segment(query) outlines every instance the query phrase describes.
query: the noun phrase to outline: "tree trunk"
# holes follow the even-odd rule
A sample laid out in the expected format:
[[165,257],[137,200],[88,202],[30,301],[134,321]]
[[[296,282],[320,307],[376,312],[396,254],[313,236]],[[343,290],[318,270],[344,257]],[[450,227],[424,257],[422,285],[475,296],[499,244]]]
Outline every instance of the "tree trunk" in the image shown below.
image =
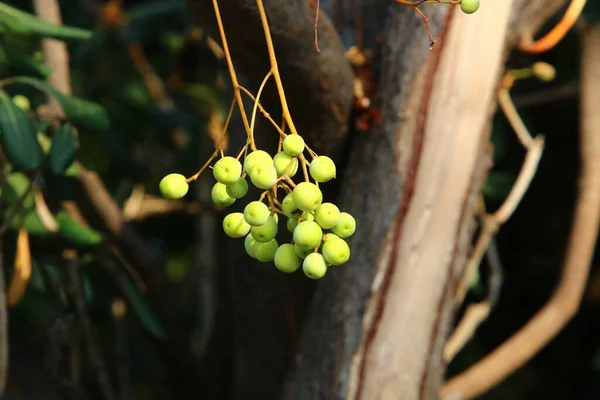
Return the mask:
[[[320,40],[321,56],[313,48],[310,1],[294,0],[282,4],[277,0],[265,0],[283,80],[291,105],[291,113],[309,143],[328,153],[332,144],[348,154],[338,204],[357,218],[358,228],[351,242],[352,256],[348,264],[332,270],[318,285],[301,336],[284,392],[286,399],[437,399],[445,368],[441,353],[453,319],[455,287],[469,250],[474,223],[474,202],[490,166],[489,127],[504,58],[520,34],[534,32],[563,0],[525,0],[483,1],[479,12],[466,16],[456,7],[434,4],[421,6],[438,41],[430,52],[426,29],[417,14],[409,7],[382,0],[356,6],[352,0],[321,1],[321,6],[334,20],[346,47],[361,41],[372,47],[382,37],[382,56],[375,72],[379,79],[375,104],[382,116],[380,125],[365,133],[359,131],[350,136],[350,148],[340,147],[349,114],[350,67],[343,56],[343,48],[331,24],[321,16]],[[279,390],[281,368],[285,366],[289,347],[282,304],[286,296],[274,292],[282,288],[272,278],[262,286],[258,282],[268,274],[261,270],[250,278],[244,270],[244,288],[235,288],[235,318],[252,315],[239,325],[235,351],[244,354],[246,367],[236,384],[237,398],[257,397],[270,398]],[[268,69],[254,6],[252,0],[230,0],[222,3],[225,25],[234,60],[256,89]],[[194,11],[210,23],[213,4],[208,0],[188,0]],[[270,111],[277,103],[268,95],[264,100]]]

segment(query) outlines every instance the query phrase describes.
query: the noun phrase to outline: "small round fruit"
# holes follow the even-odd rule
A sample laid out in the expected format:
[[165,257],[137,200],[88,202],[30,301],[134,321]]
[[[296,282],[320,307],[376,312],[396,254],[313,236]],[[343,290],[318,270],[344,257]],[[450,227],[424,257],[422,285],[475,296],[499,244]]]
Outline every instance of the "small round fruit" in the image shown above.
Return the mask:
[[341,212],[339,220],[335,227],[333,227],[332,232],[339,236],[342,239],[350,237],[354,233],[356,229],[356,222],[354,218],[349,214],[345,212]]
[[294,246],[291,244],[282,244],[277,250],[274,256],[274,263],[277,269],[285,273],[292,273],[296,271],[301,267],[302,261],[296,254],[294,250]]
[[249,173],[252,168],[256,165],[261,164],[272,164],[273,161],[270,155],[266,152],[262,150],[257,150],[248,154],[245,158],[243,168],[246,173]]
[[237,159],[227,156],[222,158],[216,162],[213,168],[213,174],[216,180],[221,183],[227,185],[235,183],[241,177],[242,168],[241,163]]
[[23,111],[25,112],[29,112],[31,108],[30,102],[28,98],[25,96],[18,94],[11,98],[13,103],[14,104]]
[[310,182],[301,182],[293,189],[292,196],[294,202],[299,209],[303,211],[314,211],[322,202],[323,197],[321,191],[318,186]]
[[233,213],[229,214],[223,219],[223,227],[224,231],[229,237],[236,238],[240,238],[246,235],[250,232],[250,225],[246,222],[242,213],[238,212]]
[[187,193],[189,189],[189,186],[184,175],[173,173],[166,176],[160,181],[159,185],[159,189],[163,197],[167,199],[173,200],[183,198]]
[[318,251],[322,253],[323,245],[328,241],[338,240],[342,240],[340,237],[333,233],[327,233],[323,235],[322,242]]
[[273,163],[276,169],[278,177],[280,177],[287,173],[288,177],[293,177],[298,170],[298,159],[292,157],[285,152],[281,152],[277,153],[273,159]]
[[260,164],[253,166],[248,174],[249,174],[251,181],[257,188],[265,190],[271,188],[277,181],[278,176],[275,167],[271,164]]
[[480,1],[478,0],[461,0],[460,7],[462,12],[469,14],[475,13],[478,9],[480,5]]
[[299,155],[303,152],[305,148],[305,144],[304,140],[300,135],[296,134],[289,134],[283,141],[283,149],[286,153],[292,157],[295,157]]
[[315,210],[314,217],[316,222],[324,229],[331,229],[336,226],[339,220],[341,214],[339,208],[335,204],[326,202],[328,203],[323,203]]
[[323,233],[321,228],[316,222],[312,221],[305,221],[299,223],[293,233],[293,239],[296,245],[303,248],[310,249],[314,249],[321,244],[322,237]]
[[296,244],[294,244],[294,251],[297,256],[302,259],[305,259],[308,255],[313,253],[314,251],[314,249],[306,249],[301,247]]
[[315,217],[313,213],[309,212],[303,212],[300,217],[300,220],[303,221],[314,221],[315,219]]
[[241,177],[234,183],[226,186],[226,191],[229,196],[235,199],[240,199],[244,197],[247,193],[248,189],[248,182],[243,178]]
[[322,253],[325,259],[329,264],[334,265],[340,265],[348,261],[350,257],[350,249],[347,243],[342,239],[332,239],[334,240],[329,240],[324,243],[322,249]]
[[278,230],[278,225],[276,220],[271,216],[269,216],[265,224],[258,226],[251,226],[251,233],[255,240],[262,243],[268,242],[276,237]]
[[293,197],[294,196],[290,193],[291,194],[286,195],[282,201],[282,210],[287,217],[291,218],[296,218],[300,216],[301,212],[294,202]]
[[332,159],[326,156],[317,156],[310,164],[310,174],[318,183],[327,182],[336,177],[336,168],[335,164]]
[[286,222],[286,227],[289,232],[293,233],[298,224],[298,220],[295,218],[288,218]]
[[244,243],[245,249],[248,255],[253,258],[256,258],[256,255],[254,251],[254,246],[256,242],[256,241],[251,234],[247,234],[245,238],[245,242]]
[[320,279],[326,274],[327,270],[327,263],[325,259],[322,254],[318,253],[310,253],[304,260],[302,265],[303,271],[308,278],[313,279]]
[[268,206],[264,203],[260,201],[252,201],[246,205],[243,212],[245,221],[252,226],[259,226],[264,225],[267,221],[269,217],[270,213]]
[[211,192],[211,196],[212,200],[215,205],[227,207],[235,202],[235,198],[231,197],[228,193],[227,186],[217,181],[213,186]]
[[257,259],[262,262],[270,262],[274,261],[275,254],[279,246],[276,239],[272,239],[271,241],[264,243],[256,242],[254,246],[254,252]]

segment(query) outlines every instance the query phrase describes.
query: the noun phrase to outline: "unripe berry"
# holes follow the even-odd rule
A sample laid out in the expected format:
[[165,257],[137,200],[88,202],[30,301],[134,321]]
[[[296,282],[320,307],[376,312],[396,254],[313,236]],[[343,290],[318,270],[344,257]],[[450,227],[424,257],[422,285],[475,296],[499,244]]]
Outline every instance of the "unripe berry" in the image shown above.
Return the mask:
[[309,249],[303,248],[299,246],[296,244],[294,244],[294,251],[297,256],[302,259],[305,259],[308,255],[313,253],[314,251],[314,249]]
[[228,195],[234,199],[238,199],[242,198],[247,194],[248,188],[248,184],[245,179],[240,177],[235,183],[226,186],[226,190]]
[[281,152],[277,153],[273,159],[273,163],[276,169],[278,177],[282,176],[287,172],[288,177],[293,177],[296,173],[298,169],[298,159],[292,157],[285,152]]
[[173,200],[183,198],[187,193],[189,189],[189,186],[184,175],[173,173],[164,177],[159,184],[159,189],[163,197],[167,199]]
[[556,73],[556,69],[551,65],[547,63],[543,62],[534,62],[532,69],[534,76],[540,80],[547,82],[554,80]]
[[334,265],[340,265],[348,261],[350,257],[350,249],[347,243],[342,239],[333,239],[325,242],[322,247],[322,253],[325,259],[329,264]]
[[213,186],[211,192],[211,196],[212,200],[215,205],[227,207],[235,202],[235,198],[233,198],[228,194],[226,185],[219,182],[216,182]]
[[269,216],[265,224],[258,226],[251,226],[251,233],[254,238],[257,242],[265,243],[275,238],[277,234],[278,230],[278,225],[276,220],[271,216]]
[[310,249],[314,249],[321,244],[322,236],[323,233],[321,228],[316,222],[312,221],[306,221],[299,223],[293,233],[293,238],[296,245],[303,248]]
[[318,253],[311,253],[304,259],[302,267],[305,274],[308,278],[313,279],[319,279],[323,277],[327,271],[327,264],[325,259],[322,254]]
[[355,231],[356,227],[356,223],[354,218],[348,213],[343,212],[340,214],[340,218],[336,226],[331,231],[343,239],[350,237]]
[[292,273],[299,269],[303,261],[296,255],[293,244],[282,244],[277,250],[274,257],[274,263],[277,269],[285,273]]
[[18,94],[13,97],[12,98],[12,102],[19,108],[23,111],[25,112],[29,112],[31,108],[30,102],[28,98],[22,95]]
[[294,202],[299,209],[305,211],[312,211],[316,209],[321,203],[323,198],[321,190],[314,184],[310,182],[300,182],[294,189],[292,193],[292,197]]
[[324,229],[332,229],[338,222],[341,214],[339,208],[335,205],[331,203],[323,203],[315,210],[314,217],[316,222]]
[[313,213],[309,212],[303,212],[300,217],[300,220],[303,221],[314,221],[315,219],[315,217]]
[[254,246],[256,242],[256,241],[251,234],[247,234],[249,235],[246,235],[244,244],[245,248],[246,251],[249,256],[256,259],[256,255],[254,251]]
[[262,150],[257,150],[248,154],[245,158],[243,168],[246,173],[250,173],[250,171],[255,165],[262,164],[272,164],[273,161],[270,155],[266,152]]
[[298,224],[298,220],[295,218],[288,218],[286,223],[286,227],[289,232],[293,233]]
[[304,140],[300,135],[296,134],[291,134],[284,138],[282,145],[283,145],[283,149],[286,153],[292,157],[295,157],[299,155],[303,152],[305,148],[305,144]]
[[235,183],[239,179],[241,175],[242,169],[241,163],[236,159],[227,155],[216,162],[213,168],[213,175],[217,181],[226,185]]
[[244,216],[245,220],[249,225],[254,226],[259,226],[264,225],[267,221],[269,217],[270,213],[268,206],[264,203],[259,201],[252,201],[245,206],[244,212]]
[[235,212],[227,215],[223,220],[223,228],[225,233],[230,237],[235,238],[239,238],[243,237],[249,233],[251,227],[244,219],[243,214],[239,212]]
[[256,242],[254,246],[254,252],[257,259],[262,262],[270,262],[274,261],[275,254],[279,246],[277,240],[274,239],[266,243]]
[[310,164],[310,174],[312,178],[316,181],[321,183],[329,181],[336,177],[336,168],[335,164],[332,159],[326,156],[319,156],[312,160]]
[[478,0],[461,0],[460,7],[462,12],[469,14],[475,13],[478,9],[480,5],[480,1]]
[[294,202],[293,197],[294,196],[290,193],[290,194],[286,195],[282,201],[282,210],[287,217],[292,218],[296,218],[300,216],[301,212],[297,206]]
[[272,164],[257,164],[251,168],[249,174],[251,181],[257,188],[265,190],[271,188],[277,181],[277,172],[275,168]]

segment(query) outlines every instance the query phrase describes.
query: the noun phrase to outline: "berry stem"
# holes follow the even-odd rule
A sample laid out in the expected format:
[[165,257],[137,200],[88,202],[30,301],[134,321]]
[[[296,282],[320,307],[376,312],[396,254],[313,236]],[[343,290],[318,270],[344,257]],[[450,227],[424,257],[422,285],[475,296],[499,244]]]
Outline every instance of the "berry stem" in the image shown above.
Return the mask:
[[300,161],[302,168],[304,177],[306,182],[308,182],[310,181],[309,176],[306,165],[309,163],[307,161],[303,154],[300,154],[298,157]]
[[240,90],[248,96],[253,101],[257,104],[259,110],[265,117],[275,128],[279,133],[279,134],[284,136],[285,137],[286,135],[276,122],[274,121],[270,115],[259,102],[256,102],[256,101],[256,97],[247,89],[241,85]]
[[250,134],[249,139],[250,145],[253,150],[257,150],[254,140],[254,129],[256,118],[256,114],[259,102],[260,97],[265,86],[268,80],[272,75],[272,71],[269,71],[263,80],[260,86],[255,99],[252,114],[250,128]]

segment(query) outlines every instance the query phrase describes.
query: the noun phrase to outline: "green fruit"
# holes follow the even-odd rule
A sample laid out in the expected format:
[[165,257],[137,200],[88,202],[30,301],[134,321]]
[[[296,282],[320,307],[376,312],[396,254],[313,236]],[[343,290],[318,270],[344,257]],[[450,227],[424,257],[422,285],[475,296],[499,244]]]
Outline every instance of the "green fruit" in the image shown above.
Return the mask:
[[322,193],[318,186],[310,182],[300,182],[294,189],[292,193],[292,197],[294,202],[299,209],[303,211],[314,211],[321,203],[323,198]]
[[275,254],[279,246],[277,241],[274,239],[266,243],[256,242],[254,246],[254,252],[257,259],[262,262],[270,262],[274,261]]
[[313,160],[310,164],[310,174],[314,180],[321,183],[329,181],[336,177],[336,168],[335,164],[332,159],[326,156],[319,156]]
[[211,196],[212,200],[215,205],[227,207],[235,202],[235,198],[233,198],[228,194],[226,185],[219,182],[215,182],[211,191]]
[[303,152],[305,148],[305,144],[304,140],[300,135],[296,134],[291,134],[286,137],[283,141],[283,149],[289,156],[294,157],[298,156]]
[[248,255],[253,258],[257,258],[256,257],[254,250],[254,244],[255,246],[256,241],[251,234],[247,234],[245,238],[245,242],[244,243],[245,249]]
[[223,227],[224,231],[229,237],[236,238],[240,238],[246,235],[250,232],[250,225],[244,220],[244,216],[241,212],[236,212],[227,215],[223,220]]
[[291,244],[282,244],[277,250],[274,256],[274,263],[277,269],[285,273],[292,273],[296,271],[301,267],[302,261],[296,254],[294,250],[294,246]]
[[248,184],[245,179],[240,177],[235,183],[227,185],[226,188],[227,194],[231,197],[235,199],[239,199],[244,197],[247,193],[248,189]]
[[278,225],[276,220],[271,216],[269,216],[265,224],[260,226],[251,226],[251,233],[255,240],[262,243],[268,242],[276,237],[278,230]]
[[303,271],[308,278],[313,279],[320,279],[326,274],[327,270],[327,264],[325,259],[322,254],[318,253],[310,253],[304,260],[302,265]]
[[356,223],[354,218],[348,213],[342,212],[340,214],[340,218],[337,224],[331,231],[343,239],[350,237],[355,231],[356,227]]
[[295,218],[288,218],[286,223],[286,227],[289,232],[293,233],[298,224],[298,220]]
[[288,177],[293,177],[298,170],[298,159],[292,157],[285,152],[278,152],[273,159],[273,163],[276,169],[278,177],[282,176],[287,172]]
[[296,244],[294,244],[294,251],[297,256],[302,259],[305,259],[308,255],[313,253],[314,251],[314,249],[306,249],[301,247]]
[[252,226],[259,226],[264,225],[267,221],[270,215],[270,211],[268,207],[265,203],[258,201],[252,201],[245,207],[244,212],[244,217],[247,223]]
[[19,108],[23,111],[25,112],[29,112],[31,108],[30,102],[28,98],[22,95],[17,94],[13,97],[12,98],[12,102]]
[[271,164],[260,164],[253,166],[248,174],[249,174],[251,181],[257,188],[265,190],[271,188],[277,181],[278,176],[275,167]]
[[163,197],[167,199],[173,200],[183,198],[187,193],[189,189],[189,186],[184,175],[173,173],[166,176],[160,181],[159,185],[159,189]]
[[299,223],[293,233],[293,239],[296,245],[303,248],[308,249],[314,249],[320,245],[322,238],[323,233],[321,228],[316,222],[312,221],[306,221]]
[[323,246],[327,241],[338,240],[342,240],[340,237],[333,233],[327,233],[323,235],[321,246],[320,245],[319,252],[323,253],[322,252]]
[[217,181],[226,185],[232,184],[236,182],[240,179],[242,168],[241,163],[237,159],[227,156],[222,158],[216,162],[213,168],[213,175]]
[[301,213],[299,209],[294,202],[293,197],[291,193],[285,196],[283,200],[281,204],[282,204],[282,210],[287,217],[291,218],[295,218],[299,217]]
[[341,214],[339,208],[335,205],[331,203],[323,203],[315,210],[314,217],[316,222],[324,229],[331,229],[336,226],[339,220]]
[[460,7],[462,12],[469,14],[475,13],[478,9],[480,5],[480,1],[478,0],[461,0]]
[[257,150],[248,154],[245,158],[243,168],[246,173],[250,173],[250,171],[255,165],[262,164],[272,164],[273,161],[270,155],[266,152],[262,150]]
[[303,221],[313,221],[315,220],[315,216],[310,212],[303,212],[300,217],[300,220]]
[[332,240],[328,240],[323,244],[322,249],[322,253],[325,259],[329,264],[334,265],[340,265],[348,261],[350,257],[350,249],[347,243],[342,239],[334,239]]

